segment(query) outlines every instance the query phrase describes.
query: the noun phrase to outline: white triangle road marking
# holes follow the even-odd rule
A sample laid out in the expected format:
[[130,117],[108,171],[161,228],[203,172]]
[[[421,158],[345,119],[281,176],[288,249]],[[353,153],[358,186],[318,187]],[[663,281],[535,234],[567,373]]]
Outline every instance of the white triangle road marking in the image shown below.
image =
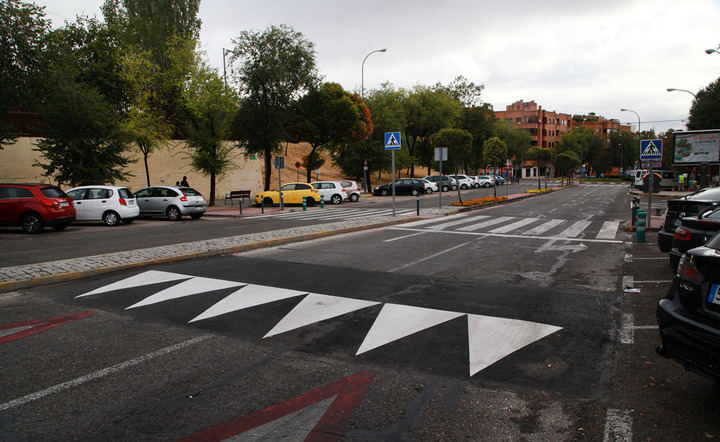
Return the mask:
[[312,404],[260,426],[251,429],[226,440],[239,441],[277,440],[296,441],[308,440],[311,433],[321,419],[325,414],[338,395],[334,395],[316,403]]
[[468,321],[469,357],[470,361],[469,365],[471,377],[482,370],[520,349],[549,335],[561,329],[561,327],[527,321],[468,314]]
[[218,290],[246,285],[245,283],[208,278],[200,277],[193,277],[193,278],[171,287],[156,293],[126,308],[126,310],[149,305],[169,300],[208,292]]
[[266,334],[265,338],[290,331],[314,323],[339,316],[368,307],[379,304],[379,302],[354,299],[312,293],[307,295],[304,299]]
[[187,275],[168,272],[151,270],[133,276],[99,288],[83,294],[76,296],[76,298],[99,294],[111,291],[136,287],[141,286],[192,278],[192,275]]
[[395,304],[385,304],[379,314],[355,355],[357,355],[434,326],[459,317],[466,314],[459,312],[453,312]]
[[190,321],[190,323],[218,316],[235,311],[240,310],[294,297],[306,295],[308,292],[287,289],[262,285],[248,284],[224,298]]

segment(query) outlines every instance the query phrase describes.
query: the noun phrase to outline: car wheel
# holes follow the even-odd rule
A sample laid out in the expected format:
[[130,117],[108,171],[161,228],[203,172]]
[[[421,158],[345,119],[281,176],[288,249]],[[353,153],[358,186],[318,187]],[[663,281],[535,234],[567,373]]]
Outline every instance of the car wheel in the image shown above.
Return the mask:
[[387,189],[383,189],[382,191],[381,189],[381,194],[382,196],[386,196],[388,195],[388,191]]
[[32,233],[30,234],[39,233],[43,228],[43,222],[40,216],[34,213],[30,213],[23,215],[21,222],[23,231],[26,233]]
[[458,189],[457,185],[453,185],[452,188],[453,192],[454,191]]
[[334,194],[333,196],[332,194],[331,200],[332,204],[337,205],[341,203],[342,202],[342,198],[340,195],[336,194]]
[[316,203],[315,199],[311,197],[307,197],[306,200],[306,206],[308,207],[312,207]]
[[486,183],[485,182],[484,187],[488,188],[492,185],[490,183]]
[[433,189],[431,188],[427,188],[425,191],[426,194],[431,194],[433,193]]
[[190,215],[192,219],[196,220],[201,218],[202,216],[202,214],[192,214]]
[[413,189],[412,188],[411,193],[413,196],[417,196],[419,193],[418,189]]
[[357,202],[359,199],[359,195],[355,193],[352,193],[349,198],[351,202]]
[[132,224],[135,220],[135,218],[125,218],[121,221],[125,224]]
[[448,186],[444,185],[442,187],[442,191],[447,192],[449,190]]
[[464,184],[462,186],[461,184],[461,189],[464,190],[468,189],[468,186]]
[[181,219],[182,216],[180,211],[177,207],[173,206],[172,206],[167,209],[166,214],[169,220],[173,221],[177,221]]
[[266,197],[263,200],[264,207],[265,206],[271,207],[273,205],[273,201],[272,198],[268,197]]
[[117,225],[120,221],[120,217],[117,213],[112,211],[108,211],[103,214],[103,222],[108,226],[113,226]]
[[53,224],[53,229],[57,231],[61,231],[68,227],[69,223],[60,223],[58,224]]

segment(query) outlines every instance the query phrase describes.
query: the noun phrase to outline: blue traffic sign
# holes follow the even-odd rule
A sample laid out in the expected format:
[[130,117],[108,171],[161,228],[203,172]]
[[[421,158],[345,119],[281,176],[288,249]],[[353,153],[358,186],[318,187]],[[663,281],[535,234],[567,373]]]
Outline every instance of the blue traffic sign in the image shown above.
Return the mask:
[[401,136],[400,132],[387,132],[384,134],[385,146],[385,150],[397,150],[401,148]]
[[647,140],[641,140],[640,159],[643,160],[662,159],[662,139],[649,139]]

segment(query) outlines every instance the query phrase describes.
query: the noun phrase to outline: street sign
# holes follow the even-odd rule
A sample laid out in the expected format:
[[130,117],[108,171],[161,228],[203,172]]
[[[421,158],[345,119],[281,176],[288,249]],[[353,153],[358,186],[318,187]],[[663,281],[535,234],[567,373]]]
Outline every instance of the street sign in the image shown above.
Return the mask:
[[397,150],[401,148],[401,136],[400,132],[386,132],[384,135],[385,146],[385,150]]
[[448,155],[448,148],[446,147],[438,147],[434,149],[434,160],[437,161],[447,161]]
[[285,158],[283,157],[275,157],[275,168],[278,169],[284,169],[285,167]]
[[647,140],[641,140],[640,159],[643,160],[662,159],[662,139],[649,139]]

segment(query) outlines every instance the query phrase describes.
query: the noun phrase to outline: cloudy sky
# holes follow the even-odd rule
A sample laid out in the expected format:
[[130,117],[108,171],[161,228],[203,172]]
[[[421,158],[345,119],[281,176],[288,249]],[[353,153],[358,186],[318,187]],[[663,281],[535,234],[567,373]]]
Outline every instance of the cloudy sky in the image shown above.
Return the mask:
[[[547,110],[575,114],[595,113],[637,126],[637,115],[619,110],[628,107],[639,114],[643,130],[652,127],[658,132],[670,128],[683,129],[693,97],[685,92],[666,92],[667,88],[685,89],[695,93],[720,77],[720,54],[706,54],[704,49],[717,48],[720,43],[720,0],[606,0],[601,2],[582,0],[520,0],[510,1],[464,0],[366,0],[362,2],[342,0],[203,0],[200,9],[202,23],[201,44],[210,64],[222,71],[222,48],[232,48],[232,41],[242,30],[264,30],[268,25],[288,24],[315,44],[319,71],[326,81],[338,82],[347,90],[360,91],[362,60],[371,51],[387,47],[387,52],[372,54],[365,63],[364,87],[367,92],[387,80],[397,87],[409,88],[417,84],[450,83],[457,74],[485,87],[482,99],[499,111],[517,100],[534,101]],[[101,0],[43,0],[35,2],[46,7],[47,16],[56,27],[80,14],[100,16]]]

